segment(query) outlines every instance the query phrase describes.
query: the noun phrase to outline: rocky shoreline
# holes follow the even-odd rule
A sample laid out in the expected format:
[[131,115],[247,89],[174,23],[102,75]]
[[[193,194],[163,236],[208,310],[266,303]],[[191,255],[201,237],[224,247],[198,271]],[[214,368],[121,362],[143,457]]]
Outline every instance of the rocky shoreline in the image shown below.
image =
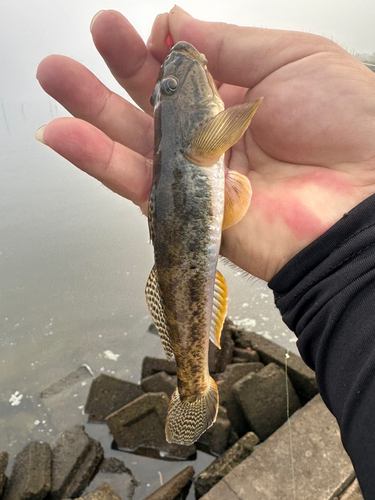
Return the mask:
[[[106,425],[113,438],[113,448],[162,460],[193,460],[198,449],[217,457],[206,469],[195,477],[193,466],[187,467],[144,500],[184,500],[193,482],[196,500],[201,498],[246,459],[283,425],[289,417],[313,398],[318,392],[314,374],[298,357],[255,333],[237,327],[227,319],[223,330],[221,351],[211,345],[209,355],[210,372],[216,381],[219,389],[220,407],[217,421],[194,445],[184,446],[166,443],[164,431],[169,399],[176,385],[176,367],[174,361],[149,357],[144,358],[140,385],[103,373],[92,381],[85,408],[89,423],[96,422]],[[138,484],[129,468],[120,459],[104,457],[102,445],[86,433],[83,426],[78,425],[59,435],[52,447],[48,444],[35,441],[28,443],[16,457],[9,478],[5,477],[9,454],[0,452],[0,500],[65,500],[77,498],[88,500],[131,500]],[[45,397],[58,390],[54,384],[43,393]],[[70,374],[58,383],[66,384],[67,379],[77,377],[77,374]],[[116,489],[116,484],[121,484],[121,497]]]

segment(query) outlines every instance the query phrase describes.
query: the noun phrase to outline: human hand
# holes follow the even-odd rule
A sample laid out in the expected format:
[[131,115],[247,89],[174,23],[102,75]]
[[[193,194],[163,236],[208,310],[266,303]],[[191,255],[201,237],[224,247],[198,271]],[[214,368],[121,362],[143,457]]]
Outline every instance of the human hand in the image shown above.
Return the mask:
[[330,227],[354,206],[375,192],[375,76],[362,64],[330,40],[310,34],[236,26],[198,21],[175,6],[171,12],[157,17],[147,47],[126,19],[115,11],[105,11],[96,18],[92,28],[94,42],[115,77],[144,112],[138,109],[102,85],[93,74],[77,62],[63,56],[50,56],[40,63],[37,75],[42,87],[77,118],[60,118],[48,124],[43,133],[43,141],[57,152],[116,192],[130,199],[146,211],[152,179],[153,130],[152,109],[149,102],[160,66],[169,51],[165,41],[169,33],[174,43],[181,40],[191,43],[208,58],[208,68],[215,79],[226,107],[265,97],[245,135],[226,155],[226,166],[248,176],[253,187],[253,198],[248,212],[238,224],[223,232],[221,254],[248,272],[268,281],[286,262]]

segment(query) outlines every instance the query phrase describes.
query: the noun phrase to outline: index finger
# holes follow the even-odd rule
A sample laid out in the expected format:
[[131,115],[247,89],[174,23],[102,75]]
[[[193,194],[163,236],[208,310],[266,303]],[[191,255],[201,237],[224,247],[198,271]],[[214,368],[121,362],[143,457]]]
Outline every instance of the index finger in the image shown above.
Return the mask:
[[206,22],[195,19],[179,7],[175,6],[170,12],[167,20],[165,16],[156,18],[151,37],[150,51],[154,57],[160,61],[164,59],[169,49],[166,43],[166,33],[168,29],[174,44],[183,40],[194,45],[200,52],[204,53],[208,61],[208,68],[214,78],[222,82],[244,87],[252,88],[273,72],[286,65],[320,52],[328,51],[346,52],[334,42],[324,37],[307,33],[260,28],[244,27],[222,23]]
[[151,55],[139,34],[131,24],[123,15],[116,11],[110,10],[103,11],[95,16],[92,22],[91,29],[94,42],[97,49],[105,61],[111,72],[119,83],[128,93],[135,102],[146,112],[151,115],[153,114],[153,109],[150,103],[150,97],[153,91],[160,66],[160,63]]

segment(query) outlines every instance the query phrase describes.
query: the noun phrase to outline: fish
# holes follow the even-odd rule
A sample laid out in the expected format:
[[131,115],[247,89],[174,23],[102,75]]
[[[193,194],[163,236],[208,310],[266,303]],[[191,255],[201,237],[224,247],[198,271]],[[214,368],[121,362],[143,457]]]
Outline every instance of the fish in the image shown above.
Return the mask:
[[251,187],[248,178],[232,170],[226,171],[223,154],[242,137],[261,101],[242,104],[225,109],[213,79],[207,68],[207,59],[189,43],[182,41],[172,47],[162,66],[150,101],[154,109],[154,145],[153,178],[148,207],[148,218],[150,238],[154,248],[154,264],[146,285],[146,300],[150,314],[159,334],[167,359],[175,357],[177,372],[177,386],[170,400],[165,429],[167,442],[187,445],[192,444],[215,422],[219,406],[218,389],[208,369],[208,352],[210,339],[220,349],[220,337],[227,311],[228,293],[225,279],[217,269],[222,230],[238,222],[248,210],[251,197]]

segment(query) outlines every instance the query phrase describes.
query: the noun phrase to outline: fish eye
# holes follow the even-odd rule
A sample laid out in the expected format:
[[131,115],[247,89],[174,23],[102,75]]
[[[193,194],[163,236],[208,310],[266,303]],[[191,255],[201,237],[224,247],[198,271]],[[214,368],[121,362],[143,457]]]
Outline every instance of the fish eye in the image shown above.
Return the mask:
[[169,95],[173,94],[173,93],[177,88],[178,84],[178,80],[176,78],[172,77],[167,77],[166,79],[165,77],[161,83],[161,90],[165,93]]

